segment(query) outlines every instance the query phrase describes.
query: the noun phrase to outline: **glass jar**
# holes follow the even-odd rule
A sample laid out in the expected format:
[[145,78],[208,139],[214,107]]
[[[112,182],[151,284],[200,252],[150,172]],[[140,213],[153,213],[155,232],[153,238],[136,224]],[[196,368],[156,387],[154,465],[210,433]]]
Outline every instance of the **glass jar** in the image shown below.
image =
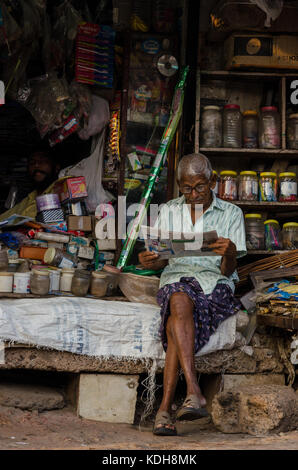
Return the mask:
[[5,250],[0,250],[0,271],[4,271],[7,272],[8,268],[8,257],[7,250],[3,249]]
[[55,270],[51,269],[50,271],[49,269],[50,280],[50,284],[49,293],[51,293],[59,291],[60,287],[61,270]]
[[235,104],[224,105],[223,118],[223,146],[226,148],[241,148],[242,140],[242,118],[240,110],[240,106]]
[[241,201],[257,201],[258,199],[258,182],[257,173],[254,171],[243,171],[240,173],[239,184],[239,188],[238,193],[240,202]]
[[213,191],[215,194],[217,198],[219,195],[219,185],[220,179],[218,175],[217,171],[213,170],[213,174],[215,175],[216,179],[216,183],[214,188]]
[[259,125],[259,144],[260,148],[276,149],[280,148],[280,116],[276,107],[274,106],[267,106],[261,108],[261,113]]
[[94,272],[92,273],[91,286],[91,294],[97,297],[104,297],[106,293],[108,285],[108,278],[106,274]]
[[63,269],[61,273],[60,284],[60,291],[65,292],[70,292],[71,290],[72,279],[74,275],[75,270],[70,268],[71,269]]
[[298,114],[291,114],[288,119],[287,134],[287,140],[288,148],[291,149],[298,149]]
[[34,271],[33,269],[31,276],[30,285],[31,293],[37,295],[45,295],[49,293],[50,281],[49,272],[47,271],[43,271],[35,269]]
[[286,250],[298,249],[298,223],[294,222],[284,223],[282,232],[283,248]]
[[48,248],[45,253],[43,261],[46,264],[54,266],[61,268],[73,268],[75,263],[73,257],[70,255],[57,248]]
[[258,148],[258,113],[252,110],[248,110],[243,112],[242,126],[243,148]]
[[280,226],[278,222],[278,221],[271,219],[270,220],[266,220],[264,223],[265,229],[265,244],[266,250],[270,251],[275,250],[281,250],[282,248],[282,239]]
[[89,272],[85,270],[81,270],[77,269],[74,274],[73,279],[72,277],[71,291],[73,295],[81,297],[82,296],[86,296],[88,292],[90,284],[90,279],[91,277]]
[[259,201],[272,202],[276,202],[277,200],[277,177],[276,173],[272,172],[263,172],[260,174],[259,185]]
[[234,171],[221,171],[220,175],[219,196],[221,199],[226,200],[237,200],[237,173]]
[[119,277],[120,273],[119,269],[113,266],[104,265],[102,271],[107,277],[108,284],[107,289],[106,296],[112,296],[116,294],[117,293],[117,289],[119,282]]
[[293,172],[284,172],[279,174],[280,180],[280,192],[279,201],[282,202],[288,202],[297,201],[297,181],[296,174]]
[[201,147],[218,148],[222,146],[222,117],[219,106],[205,106],[202,113],[201,128]]
[[262,214],[245,214],[246,241],[247,249],[252,250],[264,250],[264,224],[262,220]]

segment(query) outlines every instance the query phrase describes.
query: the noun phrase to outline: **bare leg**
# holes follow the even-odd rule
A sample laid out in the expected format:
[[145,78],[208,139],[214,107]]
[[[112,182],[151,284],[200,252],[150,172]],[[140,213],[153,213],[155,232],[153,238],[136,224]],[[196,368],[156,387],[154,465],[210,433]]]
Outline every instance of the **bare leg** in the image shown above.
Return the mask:
[[193,317],[193,304],[190,298],[183,292],[173,293],[170,299],[171,322],[168,328],[171,330],[173,341],[176,347],[176,352],[181,366],[183,370],[187,386],[187,395],[193,394],[199,398],[201,406],[206,406],[206,400],[202,393],[198,384],[194,358],[195,327]]

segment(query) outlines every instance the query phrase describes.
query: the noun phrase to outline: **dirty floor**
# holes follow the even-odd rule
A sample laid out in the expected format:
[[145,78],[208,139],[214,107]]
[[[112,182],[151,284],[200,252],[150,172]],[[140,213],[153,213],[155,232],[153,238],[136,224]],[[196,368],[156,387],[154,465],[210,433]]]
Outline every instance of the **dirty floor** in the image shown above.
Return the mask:
[[179,435],[175,437],[158,437],[153,435],[151,431],[151,424],[145,427],[140,428],[134,425],[104,423],[78,418],[72,408],[69,406],[63,409],[39,413],[35,411],[24,411],[14,408],[0,407],[0,450],[33,449],[43,450],[47,449],[108,450],[116,449],[125,450],[213,450],[256,450],[260,449],[271,450],[298,450],[298,431],[262,437],[238,434],[224,434],[217,431],[208,417],[191,423],[182,423],[177,426]]

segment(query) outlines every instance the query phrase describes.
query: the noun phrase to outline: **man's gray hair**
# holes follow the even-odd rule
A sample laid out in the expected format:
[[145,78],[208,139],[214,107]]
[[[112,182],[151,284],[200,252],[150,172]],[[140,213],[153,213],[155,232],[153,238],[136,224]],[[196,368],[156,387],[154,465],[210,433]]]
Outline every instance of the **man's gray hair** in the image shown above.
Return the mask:
[[200,153],[192,153],[194,154],[189,154],[182,157],[178,164],[177,171],[177,177],[178,181],[181,179],[182,175],[188,176],[192,176],[202,174],[208,179],[210,179],[213,173],[212,167],[210,162],[208,158],[204,155]]

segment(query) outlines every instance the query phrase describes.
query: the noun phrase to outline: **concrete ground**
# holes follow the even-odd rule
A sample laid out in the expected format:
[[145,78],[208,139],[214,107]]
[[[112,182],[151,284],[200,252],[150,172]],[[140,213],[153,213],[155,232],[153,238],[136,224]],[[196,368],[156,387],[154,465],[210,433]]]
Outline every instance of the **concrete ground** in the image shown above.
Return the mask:
[[140,429],[137,425],[116,424],[104,423],[83,419],[76,416],[73,408],[67,405],[67,408],[39,413],[35,411],[23,411],[19,409],[7,407],[0,407],[0,450],[35,449],[44,450],[48,449],[107,450],[195,450],[297,450],[298,446],[298,431],[262,437],[258,437],[241,434],[223,434],[215,429],[209,418],[204,418],[191,423],[184,423],[178,424],[178,437],[158,437],[153,435],[151,431],[151,424]]

